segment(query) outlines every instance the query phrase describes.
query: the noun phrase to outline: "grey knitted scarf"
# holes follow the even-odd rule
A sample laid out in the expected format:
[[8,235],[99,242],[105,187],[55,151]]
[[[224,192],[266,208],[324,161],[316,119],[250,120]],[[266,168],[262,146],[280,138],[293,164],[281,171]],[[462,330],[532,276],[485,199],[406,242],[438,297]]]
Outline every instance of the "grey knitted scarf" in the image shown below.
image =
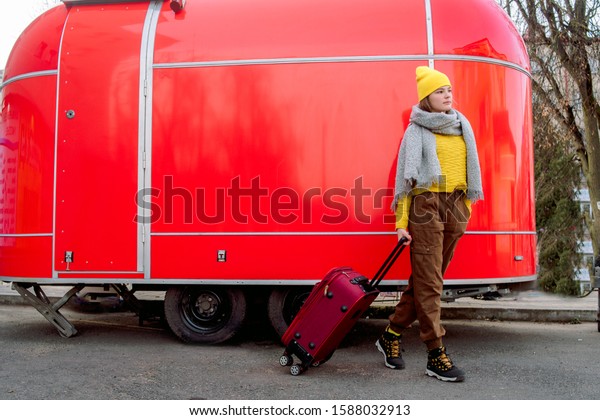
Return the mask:
[[448,113],[433,113],[425,111],[414,105],[410,118],[410,123],[404,135],[399,151],[396,174],[394,198],[391,209],[395,211],[399,199],[411,193],[413,188],[428,188],[434,183],[440,183],[442,179],[441,169],[437,155],[435,134],[452,135],[462,135],[466,144],[467,158],[467,187],[466,196],[474,202],[483,198],[483,193],[480,168],[474,133],[471,126],[466,117],[456,110],[452,110]]

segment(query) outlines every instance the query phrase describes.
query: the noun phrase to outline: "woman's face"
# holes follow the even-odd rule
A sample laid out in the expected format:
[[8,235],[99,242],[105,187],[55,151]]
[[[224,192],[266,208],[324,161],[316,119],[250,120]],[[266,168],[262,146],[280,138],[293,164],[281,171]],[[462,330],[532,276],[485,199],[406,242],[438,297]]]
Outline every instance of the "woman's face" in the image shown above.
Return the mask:
[[452,106],[452,88],[449,86],[444,86],[439,88],[429,95],[429,104],[433,112],[446,112],[451,110]]

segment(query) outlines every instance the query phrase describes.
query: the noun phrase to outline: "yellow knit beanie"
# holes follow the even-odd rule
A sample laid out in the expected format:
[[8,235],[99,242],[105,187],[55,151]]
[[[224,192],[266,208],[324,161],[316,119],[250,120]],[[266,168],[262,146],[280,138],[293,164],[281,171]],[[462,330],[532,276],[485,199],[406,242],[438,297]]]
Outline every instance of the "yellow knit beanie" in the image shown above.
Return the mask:
[[449,78],[443,73],[425,66],[420,66],[416,68],[416,77],[418,96],[419,102],[439,88],[445,86],[451,86]]

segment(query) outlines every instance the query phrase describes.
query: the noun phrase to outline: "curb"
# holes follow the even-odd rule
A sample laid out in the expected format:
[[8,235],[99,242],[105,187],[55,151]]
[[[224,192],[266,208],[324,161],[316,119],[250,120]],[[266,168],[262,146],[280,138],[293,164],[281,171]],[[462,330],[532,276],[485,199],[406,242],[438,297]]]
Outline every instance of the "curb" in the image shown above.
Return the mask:
[[[7,305],[28,305],[25,301],[20,295],[16,294],[17,295],[0,295],[0,304]],[[49,296],[49,300],[53,303],[58,300],[56,298],[50,297]]]
[[[450,320],[457,319],[463,319],[497,321],[553,322],[562,323],[596,322],[598,315],[597,311],[585,309],[541,309],[470,307],[453,306],[455,307],[442,307],[442,319]],[[363,315],[367,318],[376,319],[387,319],[390,314],[394,312],[394,305],[374,305]],[[0,305],[19,305],[30,306],[19,294],[6,294],[0,296]],[[53,303],[59,300],[59,297],[48,296],[49,300]]]
[[544,322],[570,323],[591,322],[596,322],[597,318],[597,311],[589,310],[555,309],[514,309],[467,308],[457,308],[449,309],[447,308],[442,310],[442,317],[445,319],[463,319],[486,320],[511,321]]
[[[10,306],[13,305],[30,306],[33,308],[28,302],[26,302],[24,298],[17,294],[18,295],[0,295],[0,305],[6,305]],[[48,300],[53,304],[60,300],[60,297],[48,296]]]
[[[479,302],[475,303],[468,300],[464,302],[455,301],[450,305],[442,305],[442,319],[448,320],[455,319],[464,319],[494,321],[554,322],[563,323],[600,322],[600,314],[596,308],[595,298],[590,302],[581,303],[568,302],[564,300],[558,301],[528,296],[520,303],[513,300],[501,301],[494,301],[487,304]],[[394,311],[395,302],[391,301],[383,302],[376,302],[365,312],[364,317],[375,319],[387,319]],[[0,305],[14,305],[31,306],[28,302],[14,290],[4,287],[4,293],[0,293]],[[56,302],[62,297],[62,292],[50,291],[48,298],[52,304]],[[67,305],[75,308],[79,306],[72,299]],[[125,311],[126,309],[112,308]]]
[[[569,309],[535,309],[513,308],[495,308],[473,307],[442,307],[442,320],[465,319],[495,321],[553,322],[563,323],[597,322],[597,311],[583,309],[579,310]],[[389,315],[394,312],[394,306],[376,306],[369,309],[366,314],[366,317],[376,319],[387,319]]]

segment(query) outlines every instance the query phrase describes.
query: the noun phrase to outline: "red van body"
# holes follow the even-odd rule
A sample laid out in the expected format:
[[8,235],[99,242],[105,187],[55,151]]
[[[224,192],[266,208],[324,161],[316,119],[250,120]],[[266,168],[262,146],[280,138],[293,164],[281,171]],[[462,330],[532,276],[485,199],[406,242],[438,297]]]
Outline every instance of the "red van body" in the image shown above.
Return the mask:
[[[245,299],[238,291],[261,285],[273,291],[268,311],[278,311],[301,289],[315,285],[332,266],[349,265],[370,277],[396,242],[391,204],[397,153],[412,105],[416,103],[415,67],[426,64],[448,74],[454,85],[455,107],[468,117],[474,128],[481,162],[485,200],[475,204],[466,236],[460,242],[445,279],[447,298],[530,284],[536,279],[536,247],[533,177],[531,85],[526,47],[511,21],[494,0],[310,0],[66,1],[37,18],[19,38],[8,60],[1,88],[0,153],[0,280],[24,286],[55,285],[128,284],[134,289],[167,289],[166,311],[176,311],[201,337],[192,341],[222,341],[213,335],[230,324],[237,306],[245,311]],[[392,290],[405,285],[411,269],[406,252],[381,286]],[[225,322],[210,317],[220,311]]]

